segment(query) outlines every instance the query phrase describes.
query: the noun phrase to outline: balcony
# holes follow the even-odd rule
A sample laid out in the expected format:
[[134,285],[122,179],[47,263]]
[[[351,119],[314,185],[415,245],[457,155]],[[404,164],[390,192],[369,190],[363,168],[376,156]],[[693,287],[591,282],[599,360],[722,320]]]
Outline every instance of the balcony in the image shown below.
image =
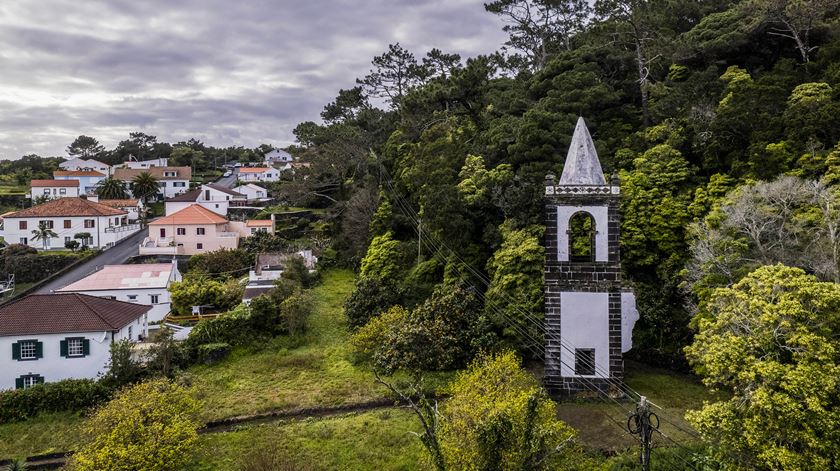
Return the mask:
[[140,224],[127,224],[119,226],[110,226],[105,228],[105,233],[114,233],[135,232],[141,229]]
[[173,238],[168,237],[157,239],[146,237],[139,246],[139,255],[180,255],[184,253],[183,245],[175,245]]

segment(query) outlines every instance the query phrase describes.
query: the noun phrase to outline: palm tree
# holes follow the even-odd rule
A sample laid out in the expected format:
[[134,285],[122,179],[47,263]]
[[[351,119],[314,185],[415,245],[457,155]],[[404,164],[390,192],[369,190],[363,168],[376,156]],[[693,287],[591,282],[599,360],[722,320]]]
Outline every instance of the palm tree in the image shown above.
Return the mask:
[[96,186],[96,192],[100,199],[124,199],[128,197],[128,194],[122,181],[109,177],[100,181]]
[[132,188],[133,196],[137,198],[141,198],[145,204],[149,197],[156,195],[159,191],[158,181],[149,172],[143,172],[135,177],[132,182]]
[[59,236],[51,229],[47,225],[45,221],[39,222],[38,229],[32,230],[33,240],[41,240],[44,251],[48,248],[50,238]]

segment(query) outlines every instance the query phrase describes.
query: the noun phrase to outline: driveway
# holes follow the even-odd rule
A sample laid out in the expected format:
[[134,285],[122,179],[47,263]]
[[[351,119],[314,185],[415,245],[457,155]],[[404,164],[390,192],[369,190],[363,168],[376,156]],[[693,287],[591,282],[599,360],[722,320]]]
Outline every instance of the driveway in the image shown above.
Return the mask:
[[148,230],[144,228],[132,235],[122,240],[113,247],[86,261],[40,287],[36,292],[38,294],[48,294],[52,291],[62,288],[96,271],[98,267],[106,265],[121,264],[131,257],[139,254],[139,245],[148,234]]
[[216,181],[216,185],[217,184],[230,188],[234,187],[238,176],[239,169],[235,168],[230,176],[226,177],[222,177]]

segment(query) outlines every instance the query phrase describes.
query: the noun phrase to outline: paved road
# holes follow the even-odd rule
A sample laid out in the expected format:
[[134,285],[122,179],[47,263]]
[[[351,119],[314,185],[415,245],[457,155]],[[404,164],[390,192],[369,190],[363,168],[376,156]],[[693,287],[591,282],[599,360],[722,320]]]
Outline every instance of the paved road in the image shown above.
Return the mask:
[[234,169],[232,174],[228,177],[222,177],[215,182],[220,185],[224,186],[228,188],[232,188],[235,184],[237,179],[239,169]]
[[148,229],[142,229],[137,233],[132,235],[122,240],[115,246],[88,260],[42,286],[35,292],[39,294],[49,294],[52,290],[56,290],[68,285],[94,272],[97,268],[104,265],[121,264],[132,256],[138,255],[139,251],[139,245],[148,234]]

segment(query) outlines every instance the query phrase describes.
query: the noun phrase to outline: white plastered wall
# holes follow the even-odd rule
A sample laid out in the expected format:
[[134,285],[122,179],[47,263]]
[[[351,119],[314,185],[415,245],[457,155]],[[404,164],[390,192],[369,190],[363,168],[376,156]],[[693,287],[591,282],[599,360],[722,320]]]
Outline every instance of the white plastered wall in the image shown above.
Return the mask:
[[595,348],[596,374],[590,377],[605,378],[609,371],[609,293],[603,292],[563,292],[560,296],[561,341],[563,345],[561,352],[561,377],[575,377],[574,370],[575,361],[574,352],[576,348]]
[[584,212],[591,215],[595,223],[595,260],[599,262],[604,262],[608,261],[608,210],[607,206],[557,206],[558,254],[558,261],[569,261],[569,222],[572,216],[579,212]]

